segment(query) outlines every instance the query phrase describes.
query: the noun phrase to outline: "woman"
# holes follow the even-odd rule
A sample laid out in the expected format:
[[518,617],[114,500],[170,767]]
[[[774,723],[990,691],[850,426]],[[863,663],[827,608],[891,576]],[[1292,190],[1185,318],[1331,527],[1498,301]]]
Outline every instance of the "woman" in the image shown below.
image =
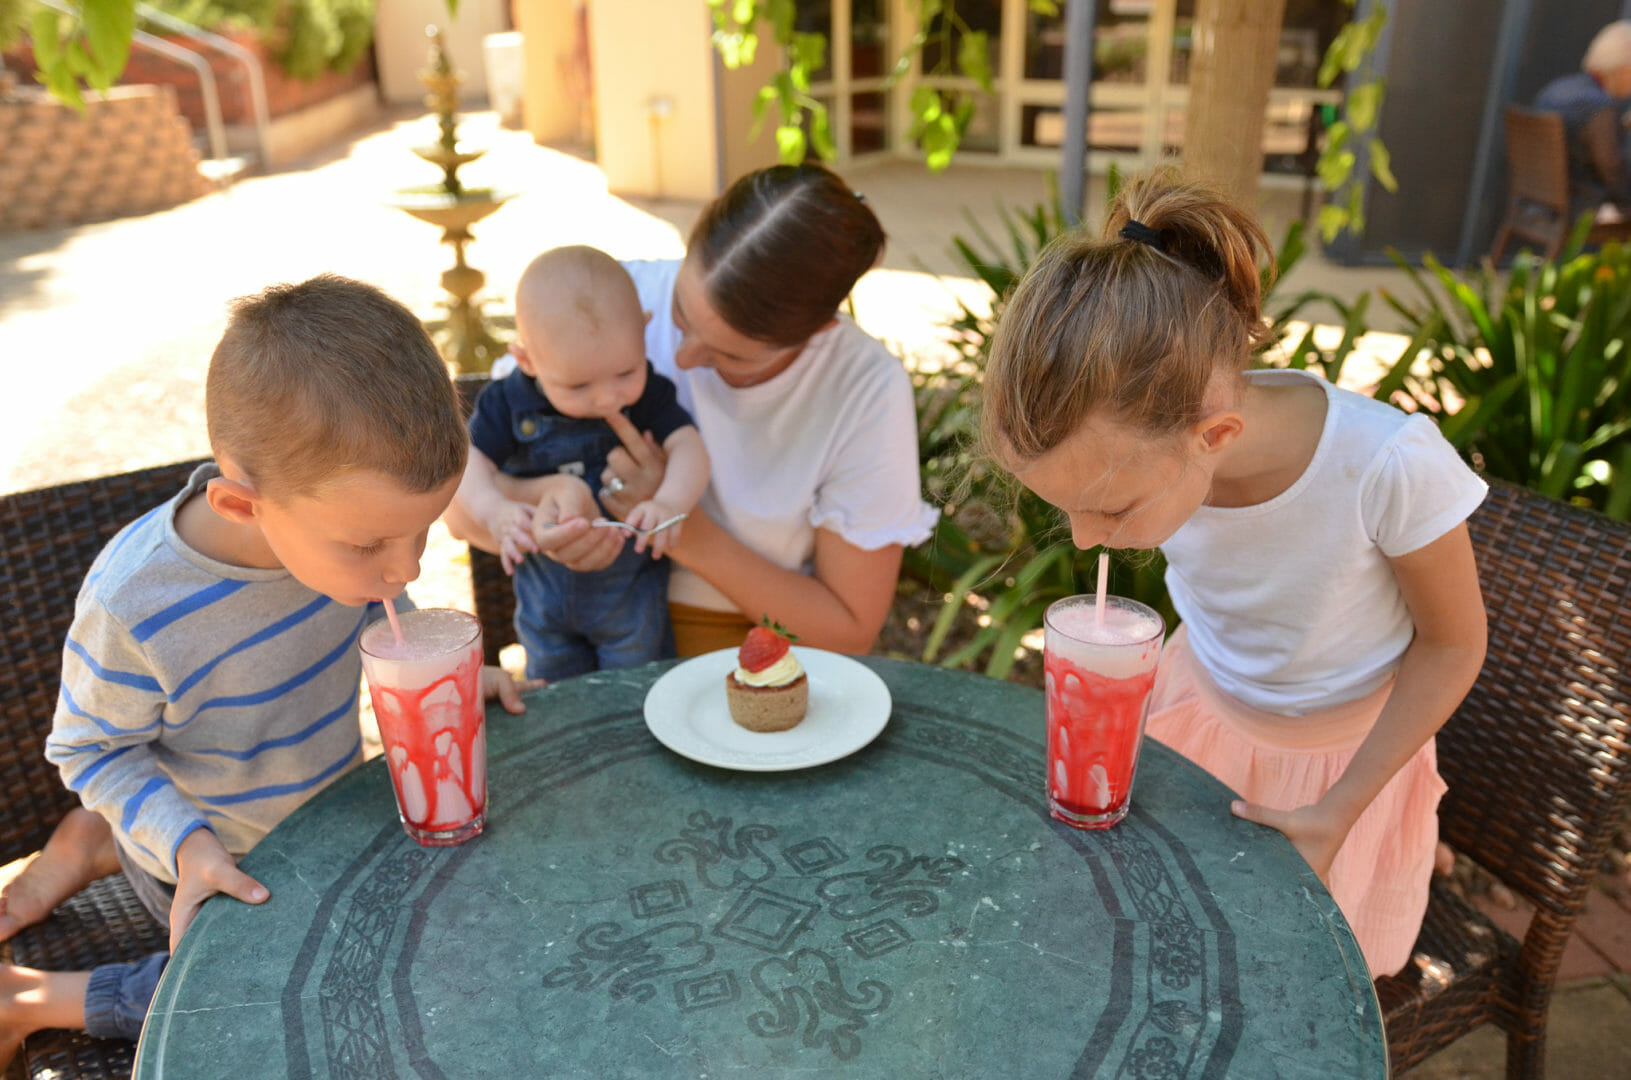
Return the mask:
[[[647,313],[647,354],[658,372],[672,379],[703,436],[713,467],[710,487],[668,553],[675,565],[669,593],[677,651],[682,657],[740,644],[748,627],[766,615],[792,629],[806,645],[856,654],[871,649],[893,600],[903,548],[927,538],[937,514],[919,498],[915,420],[910,382],[899,360],[837,310],[857,280],[880,256],[886,237],[866,203],[828,169],[807,163],[748,173],[708,207],[691,232],[685,260],[626,263]],[[548,477],[511,493],[540,506],[541,520],[565,523],[534,534],[540,551],[574,569],[592,570],[611,562],[624,540],[620,530],[591,529],[584,514],[551,513]],[[619,427],[626,448],[614,454],[601,481],[603,507],[620,516],[651,494],[662,474],[662,451],[625,422]],[[487,548],[492,542],[475,523],[449,515],[455,534]]]

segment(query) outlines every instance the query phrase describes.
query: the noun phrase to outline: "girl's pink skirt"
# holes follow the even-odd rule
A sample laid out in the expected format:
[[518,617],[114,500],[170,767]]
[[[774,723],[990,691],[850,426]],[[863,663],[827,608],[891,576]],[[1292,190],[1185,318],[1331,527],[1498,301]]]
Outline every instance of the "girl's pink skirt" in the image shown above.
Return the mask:
[[[1391,682],[1365,698],[1317,713],[1292,718],[1254,709],[1220,690],[1188,650],[1186,632],[1181,625],[1164,646],[1151,701],[1146,733],[1195,762],[1248,801],[1285,811],[1316,802],[1337,780],[1377,718],[1391,690]],[[1437,805],[1446,788],[1437,772],[1434,741],[1430,739],[1382,790],[1356,822],[1336,857],[1329,874],[1329,889],[1354,932],[1373,977],[1396,973],[1408,962],[1425,912],[1437,838]]]

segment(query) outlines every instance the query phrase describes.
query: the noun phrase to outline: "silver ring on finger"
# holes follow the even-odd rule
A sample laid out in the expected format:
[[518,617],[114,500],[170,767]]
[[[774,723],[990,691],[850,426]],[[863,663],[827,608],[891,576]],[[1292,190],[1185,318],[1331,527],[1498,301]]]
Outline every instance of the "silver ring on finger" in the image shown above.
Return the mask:
[[614,495],[620,493],[624,490],[625,484],[622,478],[614,476],[605,484],[605,490],[609,493]]

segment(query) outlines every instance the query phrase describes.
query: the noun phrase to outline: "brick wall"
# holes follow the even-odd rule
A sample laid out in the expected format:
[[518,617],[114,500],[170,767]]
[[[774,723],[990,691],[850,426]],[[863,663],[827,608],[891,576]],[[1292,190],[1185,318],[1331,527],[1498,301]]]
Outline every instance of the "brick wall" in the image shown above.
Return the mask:
[[[260,61],[267,94],[269,115],[275,118],[321,102],[374,80],[372,57],[366,54],[353,70],[344,74],[326,72],[311,82],[293,78],[281,69],[255,34],[242,31],[225,31],[223,35],[253,51]],[[197,128],[202,129],[205,121],[198,77],[191,68],[147,50],[134,49],[120,83],[167,85],[175,87],[182,114]],[[228,124],[249,124],[253,122],[245,65],[215,49],[203,52],[215,77],[224,121]]]
[[198,171],[198,154],[192,143],[190,128],[177,109],[174,91],[167,87],[115,87],[105,95],[88,95],[84,114],[60,104],[42,91],[22,90],[12,99],[0,102],[0,165],[0,231],[71,225],[169,208],[205,193],[209,183]]

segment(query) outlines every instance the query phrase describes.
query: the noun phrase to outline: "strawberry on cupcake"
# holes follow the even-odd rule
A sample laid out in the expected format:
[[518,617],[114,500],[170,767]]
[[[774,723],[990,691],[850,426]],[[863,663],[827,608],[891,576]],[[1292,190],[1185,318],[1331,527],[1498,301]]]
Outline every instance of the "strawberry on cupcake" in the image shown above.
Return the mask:
[[727,700],[733,721],[743,728],[758,732],[786,731],[805,719],[808,700],[808,678],[790,647],[795,637],[767,618],[762,625],[751,628],[738,651],[738,667],[725,676]]

